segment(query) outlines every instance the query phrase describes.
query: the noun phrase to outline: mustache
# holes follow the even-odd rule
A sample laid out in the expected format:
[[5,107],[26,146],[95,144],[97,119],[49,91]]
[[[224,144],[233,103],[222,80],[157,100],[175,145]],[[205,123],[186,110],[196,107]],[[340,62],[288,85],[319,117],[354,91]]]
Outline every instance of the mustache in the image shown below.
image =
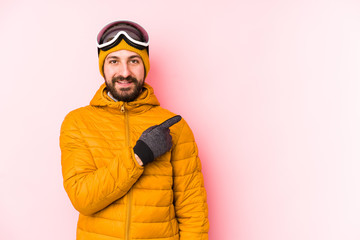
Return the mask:
[[135,77],[129,76],[127,77],[120,76],[116,77],[113,77],[112,79],[112,83],[115,84],[115,82],[119,81],[123,81],[125,80],[129,82],[133,82],[137,83],[138,81]]

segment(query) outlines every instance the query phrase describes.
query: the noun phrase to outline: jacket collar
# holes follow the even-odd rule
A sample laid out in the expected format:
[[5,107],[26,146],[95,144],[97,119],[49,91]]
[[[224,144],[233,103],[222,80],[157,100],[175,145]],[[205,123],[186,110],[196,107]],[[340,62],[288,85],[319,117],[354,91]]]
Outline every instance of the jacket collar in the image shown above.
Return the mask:
[[153,88],[148,84],[144,83],[143,91],[138,97],[138,98],[131,102],[124,102],[120,101],[116,102],[111,99],[107,94],[106,86],[104,82],[95,94],[93,98],[90,103],[91,106],[101,107],[105,108],[110,111],[114,112],[121,113],[120,111],[123,107],[128,113],[139,113],[144,112],[155,106],[159,106],[160,104],[155,96]]

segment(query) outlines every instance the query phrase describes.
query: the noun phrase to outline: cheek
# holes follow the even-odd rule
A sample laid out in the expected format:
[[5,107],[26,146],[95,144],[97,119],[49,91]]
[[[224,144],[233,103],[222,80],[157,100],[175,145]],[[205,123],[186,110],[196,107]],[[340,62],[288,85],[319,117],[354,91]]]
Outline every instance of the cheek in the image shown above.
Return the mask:
[[105,82],[110,83],[112,82],[112,77],[111,73],[107,72],[109,71],[104,71],[104,78]]
[[105,79],[110,78],[112,78],[113,74],[114,76],[114,71],[113,69],[109,67],[104,65],[103,74],[104,72]]
[[145,68],[141,66],[142,67],[139,67],[135,69],[134,70],[133,72],[137,79],[140,80],[144,80],[145,74]]

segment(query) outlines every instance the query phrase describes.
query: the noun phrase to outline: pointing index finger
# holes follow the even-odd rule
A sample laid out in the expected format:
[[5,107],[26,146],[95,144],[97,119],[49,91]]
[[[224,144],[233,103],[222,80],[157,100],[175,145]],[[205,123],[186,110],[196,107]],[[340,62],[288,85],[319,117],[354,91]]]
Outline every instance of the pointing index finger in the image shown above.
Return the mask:
[[163,127],[168,128],[180,121],[183,118],[179,115],[177,115],[175,116],[171,118],[170,118],[159,125],[159,126]]

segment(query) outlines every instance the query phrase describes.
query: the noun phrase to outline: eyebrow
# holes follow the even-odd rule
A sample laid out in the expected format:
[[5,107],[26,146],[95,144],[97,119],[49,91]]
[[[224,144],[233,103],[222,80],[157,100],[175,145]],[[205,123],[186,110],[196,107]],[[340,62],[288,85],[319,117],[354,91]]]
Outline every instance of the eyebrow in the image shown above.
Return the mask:
[[130,59],[135,58],[142,58],[138,55],[133,55],[129,57]]
[[118,57],[116,56],[107,56],[106,59],[118,59]]
[[[117,56],[107,56],[106,59],[119,59],[119,57]],[[131,59],[136,58],[142,58],[138,55],[132,55],[127,58]]]

